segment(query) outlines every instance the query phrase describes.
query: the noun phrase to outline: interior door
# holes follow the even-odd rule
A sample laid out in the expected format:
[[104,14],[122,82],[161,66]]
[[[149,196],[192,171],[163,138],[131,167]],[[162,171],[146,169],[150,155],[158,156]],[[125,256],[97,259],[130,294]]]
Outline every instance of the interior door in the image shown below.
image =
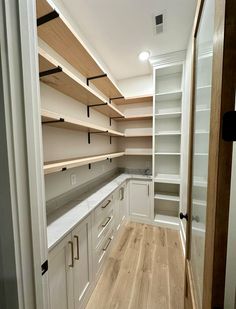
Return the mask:
[[199,2],[198,12],[196,17],[193,44],[193,72],[191,132],[189,188],[188,199],[188,213],[182,217],[188,219],[187,230],[186,255],[185,286],[185,308],[202,308],[206,309],[215,308],[223,308],[226,249],[227,245],[227,233],[229,198],[232,155],[232,144],[224,135],[225,125],[224,114],[234,109],[235,83],[235,42],[235,19],[235,0],[205,0]]

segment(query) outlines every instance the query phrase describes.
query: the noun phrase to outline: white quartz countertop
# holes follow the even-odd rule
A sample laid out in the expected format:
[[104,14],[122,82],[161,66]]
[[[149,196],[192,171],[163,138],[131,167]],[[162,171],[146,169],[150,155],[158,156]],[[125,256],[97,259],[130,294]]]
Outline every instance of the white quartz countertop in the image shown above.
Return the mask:
[[107,182],[101,187],[97,190],[92,191],[91,196],[87,193],[85,198],[79,198],[75,200],[56,211],[48,217],[47,235],[48,239],[48,249],[50,250],[62,239],[69,233],[73,230],[75,226],[79,223],[86,217],[102,202],[121,185],[126,181],[132,179],[151,180],[152,176],[148,175],[144,175],[130,174],[123,173],[112,180]]

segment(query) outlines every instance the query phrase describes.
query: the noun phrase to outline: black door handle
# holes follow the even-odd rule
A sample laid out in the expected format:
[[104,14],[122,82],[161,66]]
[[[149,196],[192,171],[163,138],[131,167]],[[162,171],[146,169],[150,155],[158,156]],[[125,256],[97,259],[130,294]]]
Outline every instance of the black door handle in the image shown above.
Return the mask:
[[182,212],[179,214],[180,219],[183,220],[181,219],[186,219],[187,222],[188,220],[188,215],[186,212],[185,216]]

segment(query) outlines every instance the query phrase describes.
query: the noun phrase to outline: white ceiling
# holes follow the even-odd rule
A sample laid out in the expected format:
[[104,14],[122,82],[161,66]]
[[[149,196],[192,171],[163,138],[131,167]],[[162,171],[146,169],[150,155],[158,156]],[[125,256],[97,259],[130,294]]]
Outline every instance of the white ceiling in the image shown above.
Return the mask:
[[[115,79],[118,80],[151,73],[151,69],[149,64],[140,62],[138,58],[139,51],[149,50],[153,56],[185,49],[187,45],[193,22],[196,0],[61,0],[63,4],[72,18],[77,24],[80,30],[99,55],[108,68]],[[157,35],[155,34],[154,25],[154,16],[164,12],[166,19],[164,22],[164,33]]]

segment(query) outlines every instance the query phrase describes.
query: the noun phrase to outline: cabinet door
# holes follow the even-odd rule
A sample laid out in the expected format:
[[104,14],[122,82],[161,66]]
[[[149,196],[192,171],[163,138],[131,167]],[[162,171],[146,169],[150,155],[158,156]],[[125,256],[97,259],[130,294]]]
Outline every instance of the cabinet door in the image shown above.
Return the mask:
[[151,205],[150,200],[150,182],[144,181],[130,181],[130,189],[129,204],[129,208],[130,216],[138,217],[141,218],[145,219],[150,217],[150,209]]
[[49,254],[49,291],[50,305],[50,309],[69,309],[74,308],[73,295],[73,254],[72,256],[73,248],[73,244],[71,241],[71,235],[69,235],[60,242]]
[[91,216],[89,216],[72,232],[72,236],[74,245],[74,266],[73,270],[74,286],[74,300],[76,309],[80,308],[89,296],[90,289],[92,284],[92,253],[91,230]]
[[119,190],[119,220],[121,225],[124,219],[125,219],[127,210],[126,207],[127,203],[126,202],[126,185],[123,185]]

